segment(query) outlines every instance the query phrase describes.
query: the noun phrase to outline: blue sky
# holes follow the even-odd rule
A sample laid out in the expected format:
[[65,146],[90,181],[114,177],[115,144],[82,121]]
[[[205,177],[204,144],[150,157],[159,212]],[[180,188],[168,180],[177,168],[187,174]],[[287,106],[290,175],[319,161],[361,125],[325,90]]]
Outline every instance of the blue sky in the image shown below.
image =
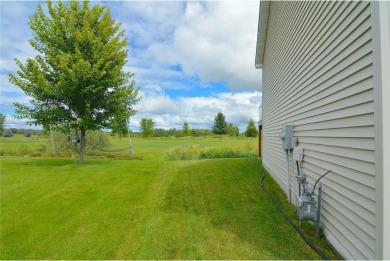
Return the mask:
[[[89,5],[102,4],[109,7],[114,19],[121,22],[128,42],[128,62],[123,70],[135,73],[136,85],[141,87],[142,101],[135,106],[138,112],[130,121],[131,128],[136,131],[139,129],[139,122],[142,117],[153,118],[156,128],[181,128],[185,121],[193,128],[211,128],[216,114],[220,112],[224,113],[227,121],[236,125],[243,131],[251,118],[258,121],[258,109],[261,103],[261,70],[256,70],[254,66],[259,1],[203,1],[199,2],[161,1],[156,2],[142,1],[110,1],[96,2],[92,1]],[[16,86],[11,85],[8,81],[8,73],[15,73],[17,69],[14,58],[24,61],[29,57],[34,57],[37,53],[29,44],[33,32],[28,27],[29,16],[34,13],[39,2],[33,1],[0,2],[0,91],[0,111],[7,116],[6,127],[28,128],[22,120],[13,119],[14,109],[12,103],[16,101],[28,104],[29,98]]]

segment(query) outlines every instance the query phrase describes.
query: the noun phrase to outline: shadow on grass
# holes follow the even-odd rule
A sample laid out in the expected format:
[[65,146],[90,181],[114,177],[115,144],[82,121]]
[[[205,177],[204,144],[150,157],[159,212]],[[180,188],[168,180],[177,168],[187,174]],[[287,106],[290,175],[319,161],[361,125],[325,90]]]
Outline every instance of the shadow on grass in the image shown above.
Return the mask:
[[4,160],[5,164],[12,166],[12,164],[17,164],[18,166],[22,166],[29,167],[27,166],[50,167],[59,167],[74,166],[76,160],[76,167],[80,166],[99,165],[107,165],[107,162],[100,160],[90,159],[86,158],[84,164],[80,164],[80,160],[76,156],[76,159],[72,158],[63,158],[43,157],[8,157]]

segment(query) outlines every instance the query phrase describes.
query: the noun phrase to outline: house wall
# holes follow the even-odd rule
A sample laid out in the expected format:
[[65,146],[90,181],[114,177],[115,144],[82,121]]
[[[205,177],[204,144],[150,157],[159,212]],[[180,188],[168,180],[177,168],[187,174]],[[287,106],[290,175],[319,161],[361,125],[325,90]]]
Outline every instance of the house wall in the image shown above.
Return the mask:
[[328,238],[344,258],[373,259],[377,257],[377,211],[375,139],[375,133],[372,22],[370,2],[343,2],[292,1],[278,2],[270,2],[270,7],[263,65],[263,164],[288,195],[286,184],[290,183],[293,202],[297,193],[296,168],[290,151],[288,168],[291,182],[287,181],[286,153],[282,148],[279,135],[284,124],[294,124],[294,135],[298,140],[298,146],[304,148],[304,157],[301,170],[308,176],[308,182],[313,185],[318,178],[329,169],[333,171],[320,181],[323,185],[323,206],[321,220]]

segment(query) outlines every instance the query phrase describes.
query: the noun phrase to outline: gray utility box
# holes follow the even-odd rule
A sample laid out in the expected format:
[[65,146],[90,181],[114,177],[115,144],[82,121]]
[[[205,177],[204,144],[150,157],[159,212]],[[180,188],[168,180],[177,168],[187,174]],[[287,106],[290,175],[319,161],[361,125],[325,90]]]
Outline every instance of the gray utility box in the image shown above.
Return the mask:
[[282,126],[282,134],[281,132],[280,137],[282,140],[282,145],[283,149],[293,149],[292,143],[293,139],[293,125],[286,125]]
[[316,201],[313,197],[304,195],[302,195],[298,197],[297,208],[297,215],[299,220],[310,220],[314,222],[318,221],[317,220],[317,206]]

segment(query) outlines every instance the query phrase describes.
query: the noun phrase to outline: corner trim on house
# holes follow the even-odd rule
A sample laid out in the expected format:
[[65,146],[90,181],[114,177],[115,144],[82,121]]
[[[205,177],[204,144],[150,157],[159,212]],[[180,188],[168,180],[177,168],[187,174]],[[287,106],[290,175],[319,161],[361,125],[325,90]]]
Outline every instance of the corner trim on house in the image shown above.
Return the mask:
[[375,163],[376,182],[376,259],[390,259],[390,250],[388,246],[390,245],[390,208],[387,201],[390,197],[390,189],[386,188],[390,186],[390,165],[389,160],[384,160],[390,158],[390,118],[386,114],[390,109],[389,101],[390,97],[390,76],[388,72],[390,71],[390,53],[389,49],[390,45],[390,3],[386,1],[371,1],[373,38],[373,52],[374,84],[374,92],[375,100],[374,104],[375,122],[375,148],[376,164]]

